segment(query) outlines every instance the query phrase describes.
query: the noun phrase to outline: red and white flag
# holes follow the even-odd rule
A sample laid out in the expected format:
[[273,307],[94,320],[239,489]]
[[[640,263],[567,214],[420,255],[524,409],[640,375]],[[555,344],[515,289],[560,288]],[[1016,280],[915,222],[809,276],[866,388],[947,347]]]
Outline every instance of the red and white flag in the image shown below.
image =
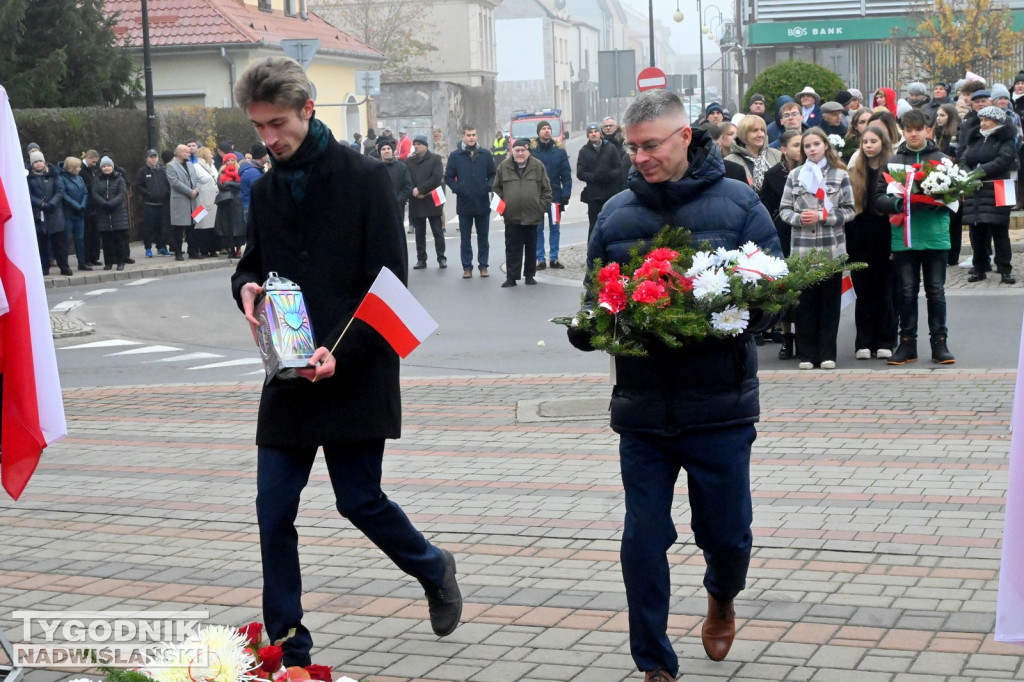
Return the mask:
[[446,199],[445,194],[443,187],[438,187],[431,191],[430,196],[432,199],[435,206],[440,206],[446,203]]
[[405,358],[438,328],[437,324],[396,275],[388,267],[383,267],[366,295],[354,313],[353,317],[364,321],[376,330],[389,343],[399,356]]
[[21,146],[6,90],[0,85],[0,249],[0,279],[7,309],[0,314],[0,371],[3,375],[0,481],[9,495],[16,500],[22,494],[37,466],[43,449],[67,435],[64,410],[31,206],[21,154]]
[[856,301],[856,294],[852,282],[851,275],[847,274],[841,279],[841,311]]
[[826,219],[833,207],[833,205],[826,192],[827,186],[821,168],[815,163],[808,162],[802,165],[798,176],[799,184],[807,191],[818,199],[822,204],[822,222]]
[[1024,644],[1024,371],[1019,371],[1024,365],[1024,338],[1022,335],[1014,399],[1011,416],[1011,436],[1008,481],[1004,521],[1004,530],[996,613],[995,641]]
[[556,225],[560,224],[561,210],[561,205],[558,203],[552,203],[550,207],[550,216],[551,224]]
[[998,207],[1013,206],[1016,204],[1016,198],[1015,181],[1012,179],[993,180],[995,195],[995,204]]
[[204,219],[208,215],[208,211],[204,206],[200,205],[199,207],[194,210],[191,214],[192,217],[195,222],[198,223]]
[[490,205],[490,209],[494,211],[500,215],[503,215],[506,205],[504,201],[500,196],[496,194],[492,194]]

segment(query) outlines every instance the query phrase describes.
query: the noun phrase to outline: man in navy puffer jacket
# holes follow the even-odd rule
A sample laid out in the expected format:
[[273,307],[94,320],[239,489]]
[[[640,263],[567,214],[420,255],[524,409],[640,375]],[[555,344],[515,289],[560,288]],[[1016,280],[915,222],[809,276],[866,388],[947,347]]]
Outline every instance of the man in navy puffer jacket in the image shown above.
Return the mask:
[[[610,426],[620,435],[620,460],[627,508],[620,556],[629,609],[631,653],[639,669],[653,679],[675,679],[679,662],[666,633],[671,590],[667,552],[677,537],[671,514],[674,486],[681,468],[686,471],[694,537],[707,562],[704,584],[709,594],[708,617],[701,632],[705,651],[715,661],[726,657],[735,635],[733,600],[744,586],[752,542],[749,461],[759,410],[756,347],[749,333],[724,339],[710,339],[675,350],[651,343],[646,357],[616,357]],[[666,224],[691,230],[694,243],[734,249],[751,240],[774,255],[782,252],[771,217],[749,186],[727,178],[718,147],[704,131],[691,129],[678,96],[661,89],[639,96],[625,113],[626,143],[634,168],[629,177],[629,189],[610,199],[600,214],[588,246],[588,269],[596,261],[628,263],[630,249],[639,241],[650,241]],[[587,333],[570,327],[570,341],[579,349],[591,350]],[[769,328],[774,320],[753,315],[748,333]]]

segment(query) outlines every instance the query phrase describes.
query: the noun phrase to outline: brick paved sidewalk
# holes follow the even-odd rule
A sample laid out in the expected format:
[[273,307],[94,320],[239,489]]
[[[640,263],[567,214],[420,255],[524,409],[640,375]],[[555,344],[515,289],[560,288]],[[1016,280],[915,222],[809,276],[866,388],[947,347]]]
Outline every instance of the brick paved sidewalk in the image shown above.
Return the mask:
[[[687,679],[906,681],[1021,679],[1024,649],[992,641],[1014,372],[850,371],[823,374],[763,373],[763,419],[754,448],[755,548],[748,586],[737,601],[741,628],[729,660],[715,664],[704,657],[698,635],[703,612],[702,557],[692,544],[684,495],[676,499],[680,539],[674,551],[671,632]],[[307,619],[316,641],[314,661],[334,666],[337,674],[377,682],[459,680],[495,681],[638,680],[629,652],[624,599],[617,559],[623,512],[614,435],[598,411],[608,404],[606,376],[485,377],[406,380],[404,438],[389,444],[384,487],[431,539],[456,552],[466,605],[463,626],[443,641],[431,634],[422,591],[336,513],[323,463],[317,464],[300,513]],[[256,384],[74,389],[65,391],[71,435],[49,451],[21,502],[0,501],[0,625],[14,642],[23,639],[12,610],[210,608],[214,623],[241,624],[259,618],[260,568],[254,509]],[[27,682],[51,682],[67,674],[32,670]]]

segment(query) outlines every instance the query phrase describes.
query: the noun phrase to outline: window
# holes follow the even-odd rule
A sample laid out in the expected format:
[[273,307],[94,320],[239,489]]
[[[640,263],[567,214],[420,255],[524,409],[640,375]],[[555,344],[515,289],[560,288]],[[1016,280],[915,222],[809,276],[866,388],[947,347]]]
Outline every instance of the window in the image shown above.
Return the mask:
[[297,16],[297,0],[285,0],[284,7],[284,12],[286,16]]
[[262,11],[272,11],[272,4],[271,0],[258,0],[258,9]]

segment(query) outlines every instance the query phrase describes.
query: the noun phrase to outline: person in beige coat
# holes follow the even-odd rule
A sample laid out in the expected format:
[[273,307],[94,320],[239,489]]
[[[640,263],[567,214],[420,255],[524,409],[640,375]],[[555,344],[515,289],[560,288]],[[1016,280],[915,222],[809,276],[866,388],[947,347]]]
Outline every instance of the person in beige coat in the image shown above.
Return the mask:
[[512,147],[511,157],[503,161],[497,169],[492,189],[505,203],[503,214],[505,225],[506,267],[506,280],[501,287],[515,287],[522,272],[526,285],[535,285],[536,264],[534,260],[537,241],[537,226],[543,222],[545,212],[551,209],[552,193],[551,185],[544,164],[531,156],[528,138],[518,138]]

